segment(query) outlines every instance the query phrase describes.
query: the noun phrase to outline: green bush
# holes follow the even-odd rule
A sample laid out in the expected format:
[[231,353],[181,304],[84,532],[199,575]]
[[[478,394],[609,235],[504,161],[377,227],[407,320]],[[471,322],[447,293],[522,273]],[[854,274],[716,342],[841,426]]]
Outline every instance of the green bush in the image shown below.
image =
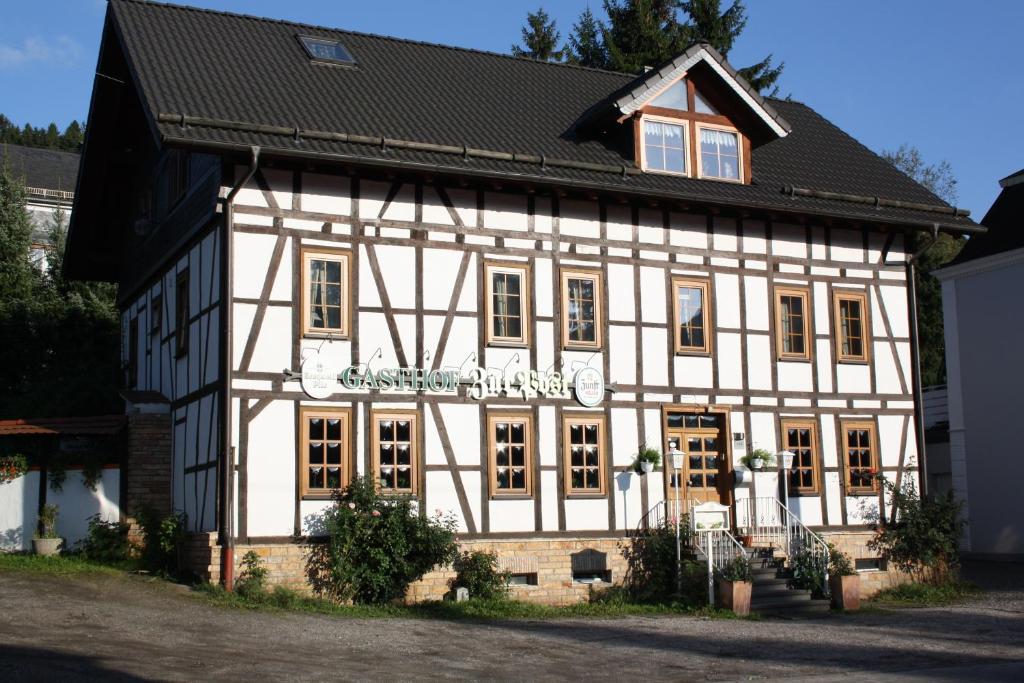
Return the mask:
[[955,500],[952,493],[939,497],[920,497],[912,480],[899,488],[882,476],[881,480],[896,513],[895,521],[891,523],[880,522],[875,531],[876,535],[868,544],[870,548],[881,553],[899,569],[911,574],[916,582],[938,585],[957,580],[959,566],[958,541],[966,523],[960,516],[961,503]]
[[831,544],[829,544],[829,576],[851,576],[856,575],[856,571],[849,556],[836,548]]
[[510,573],[506,571],[499,571],[496,553],[483,551],[462,552],[454,562],[454,568],[458,575],[449,581],[450,588],[463,587],[467,589],[471,599],[496,600],[506,598],[509,592],[509,585]]
[[58,506],[54,504],[44,504],[38,515],[38,531],[37,538],[44,539],[49,539],[58,538],[56,531],[56,523],[59,512]]
[[824,594],[824,584],[826,564],[823,558],[815,555],[807,548],[803,548],[795,553],[790,559],[790,565],[792,576],[787,583],[792,589],[809,590],[816,596]]
[[384,497],[379,494],[371,477],[355,479],[344,491],[335,494],[334,505],[323,513],[322,523],[328,539],[324,546],[311,549],[306,571],[316,591],[333,599],[361,603],[380,604],[403,598],[409,585],[437,566],[451,564],[459,554],[455,538],[456,519],[450,516],[420,514],[414,507],[415,499],[408,497]]
[[178,551],[184,540],[187,519],[183,513],[174,513],[162,516],[149,508],[138,513],[137,518],[141,527],[144,541],[141,556],[142,563],[149,571],[174,575],[179,572]]
[[130,525],[126,522],[114,521],[106,522],[97,514],[88,518],[88,534],[82,543],[82,554],[86,559],[99,562],[112,563],[122,562],[130,558],[131,548],[128,538]]
[[725,580],[735,582],[739,581],[750,582],[752,579],[752,569],[750,559],[744,556],[735,558],[726,564],[721,570],[721,577]]
[[623,547],[622,551],[627,563],[627,571],[624,581],[624,586],[632,601],[640,603],[680,603],[685,606],[694,606],[706,603],[707,577],[706,564],[694,559],[688,536],[689,523],[685,515],[679,522],[684,536],[682,540],[681,591],[677,582],[675,525],[667,522],[663,525],[638,532]]
[[234,590],[244,597],[249,597],[265,593],[265,583],[268,572],[257,552],[250,550],[242,557],[241,570],[235,582]]

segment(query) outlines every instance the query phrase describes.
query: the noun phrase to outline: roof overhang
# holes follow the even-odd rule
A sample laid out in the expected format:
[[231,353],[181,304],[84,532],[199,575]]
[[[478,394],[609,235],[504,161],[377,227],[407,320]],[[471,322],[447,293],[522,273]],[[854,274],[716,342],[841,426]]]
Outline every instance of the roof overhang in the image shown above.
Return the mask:
[[684,76],[696,65],[702,62],[708,65],[723,81],[778,138],[785,137],[791,130],[791,126],[714,48],[705,43],[697,43],[659,68],[645,74],[631,90],[613,103],[623,117],[631,116],[657,97],[665,87]]
[[973,259],[931,271],[931,274],[941,281],[949,280],[997,270],[1006,267],[1024,263],[1024,247]]

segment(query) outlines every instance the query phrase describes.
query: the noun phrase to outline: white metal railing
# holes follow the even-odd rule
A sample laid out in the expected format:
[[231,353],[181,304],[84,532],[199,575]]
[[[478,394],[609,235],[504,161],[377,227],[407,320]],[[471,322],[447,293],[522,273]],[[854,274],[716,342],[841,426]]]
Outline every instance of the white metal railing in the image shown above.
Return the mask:
[[776,498],[768,497],[756,497],[736,500],[736,525],[738,534],[750,538],[751,544],[756,547],[777,547],[783,550],[790,562],[800,553],[808,552],[823,572],[823,591],[828,593],[828,573],[829,549],[827,544],[823,539],[808,528],[789,508]]

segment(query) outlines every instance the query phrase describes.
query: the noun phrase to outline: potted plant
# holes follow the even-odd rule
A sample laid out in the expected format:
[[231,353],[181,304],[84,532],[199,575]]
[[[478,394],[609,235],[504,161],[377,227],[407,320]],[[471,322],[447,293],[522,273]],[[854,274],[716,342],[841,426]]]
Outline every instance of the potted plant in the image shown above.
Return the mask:
[[739,616],[749,615],[752,587],[752,570],[750,560],[746,557],[737,557],[723,567],[717,579],[719,601],[722,607],[730,610]]
[[837,609],[846,610],[858,610],[860,605],[860,580],[849,557],[841,551],[829,544],[829,586],[831,594],[832,606]]
[[774,466],[775,462],[775,455],[768,450],[760,448],[756,448],[742,456],[741,463],[751,470],[760,470],[763,468]]
[[33,547],[35,554],[43,556],[52,556],[57,554],[63,541],[56,533],[56,523],[58,515],[58,506],[51,504],[45,504],[39,512],[39,531],[33,539]]
[[642,476],[654,470],[661,462],[661,455],[659,451],[643,444],[634,458],[633,469]]

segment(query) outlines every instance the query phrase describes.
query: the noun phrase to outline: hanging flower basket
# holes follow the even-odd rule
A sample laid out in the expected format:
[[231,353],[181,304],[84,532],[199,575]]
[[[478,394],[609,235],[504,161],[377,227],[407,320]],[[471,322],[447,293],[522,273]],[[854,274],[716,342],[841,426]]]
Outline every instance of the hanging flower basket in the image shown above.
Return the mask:
[[28,463],[24,455],[12,455],[0,456],[0,484],[4,484],[12,481],[24,475],[28,469]]

